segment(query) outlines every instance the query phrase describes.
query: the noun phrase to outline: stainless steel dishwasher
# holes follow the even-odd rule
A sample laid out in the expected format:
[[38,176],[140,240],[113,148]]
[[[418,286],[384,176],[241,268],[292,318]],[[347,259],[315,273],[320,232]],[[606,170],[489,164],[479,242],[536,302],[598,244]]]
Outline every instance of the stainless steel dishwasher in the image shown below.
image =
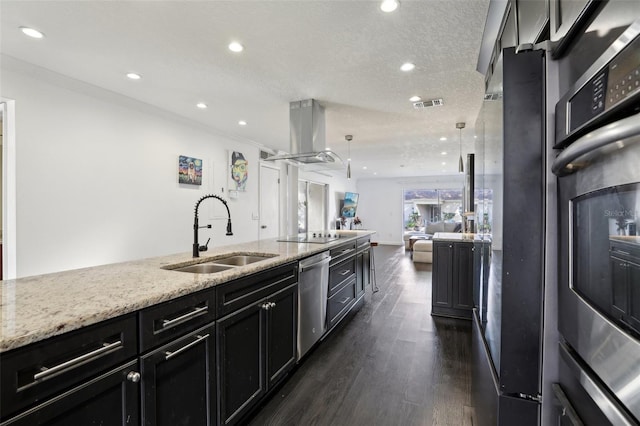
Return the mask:
[[326,315],[330,256],[329,250],[299,261],[299,281],[298,326],[297,345],[298,359],[302,358],[308,351],[322,336],[326,328]]

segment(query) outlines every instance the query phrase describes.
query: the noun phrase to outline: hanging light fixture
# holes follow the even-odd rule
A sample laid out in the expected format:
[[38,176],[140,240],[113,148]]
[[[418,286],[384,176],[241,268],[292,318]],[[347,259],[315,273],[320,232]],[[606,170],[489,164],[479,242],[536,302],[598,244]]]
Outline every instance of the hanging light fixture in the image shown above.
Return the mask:
[[461,135],[462,129],[465,128],[465,122],[459,122],[457,123],[456,124],[456,128],[459,129],[459,140],[460,146],[459,167],[459,173],[464,173],[464,164],[462,155],[461,144],[462,144]]
[[348,149],[347,168],[347,179],[351,179],[351,166],[350,168],[351,163],[350,152],[350,143],[353,138],[353,136],[351,135],[345,135],[345,138],[348,144]]

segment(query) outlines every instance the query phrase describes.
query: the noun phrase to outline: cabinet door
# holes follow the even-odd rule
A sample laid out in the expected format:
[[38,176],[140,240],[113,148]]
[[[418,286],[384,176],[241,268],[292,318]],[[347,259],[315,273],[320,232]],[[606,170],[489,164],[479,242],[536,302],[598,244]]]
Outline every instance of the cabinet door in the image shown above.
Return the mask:
[[433,271],[432,278],[433,282],[432,289],[432,303],[434,307],[452,307],[453,254],[452,243],[443,243],[433,242]]
[[237,422],[266,392],[266,386],[264,369],[265,353],[265,343],[263,337],[264,323],[265,319],[263,301],[259,301],[222,319],[217,322],[216,341],[218,357],[218,375],[219,411],[220,423],[225,425]]
[[626,316],[628,308],[628,278],[629,274],[628,269],[628,262],[613,256],[610,259],[611,276],[612,282],[611,288],[612,296],[612,314],[619,319]]
[[54,426],[87,425],[113,425],[134,426],[140,424],[139,411],[139,376],[133,380],[129,374],[137,374],[137,361],[133,361],[124,366],[91,380],[13,418],[1,425],[22,426],[37,426],[41,425]]
[[267,363],[268,385],[269,388],[281,379],[295,365],[297,353],[297,314],[298,288],[297,284],[285,289],[267,298],[269,304],[266,334],[267,350]]
[[474,255],[473,245],[469,243],[454,243],[454,261],[455,267],[453,273],[453,307],[461,309],[473,309],[473,253]]
[[215,361],[214,340],[215,326],[209,325],[176,340],[141,358],[143,394],[142,413],[144,426],[211,425],[216,423],[215,408]]
[[364,253],[359,253],[356,257],[356,298],[358,298],[365,292],[364,269]]
[[629,276],[628,280],[629,286],[628,322],[636,331],[640,332],[640,265],[633,263],[628,263],[628,268]]

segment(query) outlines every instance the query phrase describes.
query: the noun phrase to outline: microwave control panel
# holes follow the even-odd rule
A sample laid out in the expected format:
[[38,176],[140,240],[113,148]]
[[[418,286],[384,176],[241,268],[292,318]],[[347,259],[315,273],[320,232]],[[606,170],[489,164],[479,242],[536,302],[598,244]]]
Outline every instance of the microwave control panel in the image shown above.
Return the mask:
[[626,45],[614,58],[603,67],[577,91],[565,95],[556,106],[556,117],[564,120],[556,122],[556,148],[565,146],[578,136],[599,124],[607,122],[607,118],[616,116],[620,112],[630,114],[640,109],[640,35]]

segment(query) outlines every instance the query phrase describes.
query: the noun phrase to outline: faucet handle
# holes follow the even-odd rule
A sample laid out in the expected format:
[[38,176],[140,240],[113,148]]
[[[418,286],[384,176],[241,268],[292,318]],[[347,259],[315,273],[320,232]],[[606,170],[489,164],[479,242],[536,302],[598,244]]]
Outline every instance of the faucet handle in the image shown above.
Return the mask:
[[205,245],[203,246],[199,246],[198,250],[202,252],[208,250],[208,245],[210,241],[210,239],[209,237]]

